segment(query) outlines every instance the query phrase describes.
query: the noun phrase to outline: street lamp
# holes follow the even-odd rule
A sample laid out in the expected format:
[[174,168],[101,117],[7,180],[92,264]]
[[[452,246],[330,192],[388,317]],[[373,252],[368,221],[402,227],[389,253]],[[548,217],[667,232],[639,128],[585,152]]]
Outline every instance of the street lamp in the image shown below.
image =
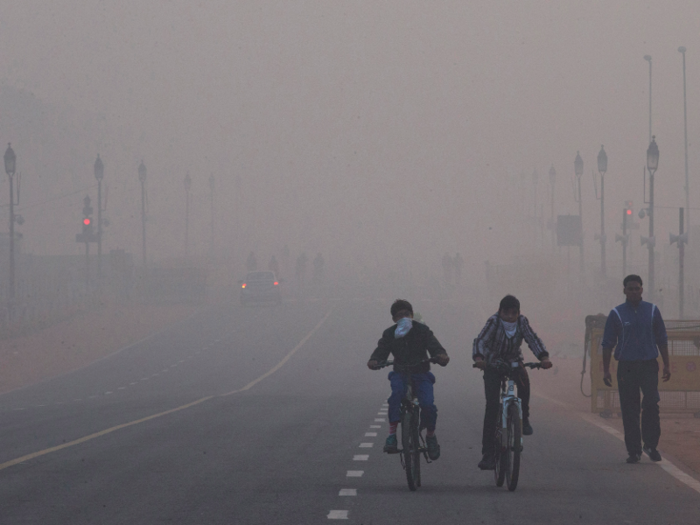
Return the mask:
[[581,186],[581,179],[583,172],[583,161],[578,150],[574,163],[575,173],[577,181],[577,191],[576,200],[579,206],[579,216],[581,232],[579,249],[580,255],[580,274],[583,275],[584,267],[583,235],[582,209]]
[[604,278],[606,274],[606,240],[604,222],[604,177],[607,170],[607,155],[602,145],[597,158],[598,170],[601,177],[601,195],[600,199],[601,203],[601,231],[600,235],[601,253],[601,273]]
[[142,159],[138,169],[139,181],[141,182],[142,210],[142,243],[143,265],[144,271],[147,265],[146,250],[146,224],[145,195],[145,185],[147,173],[147,170]]
[[689,180],[688,157],[687,117],[687,109],[686,86],[686,62],[685,58],[686,48],[682,46],[677,49],[682,54],[683,60],[682,59],[683,67],[683,89],[684,111],[684,135],[685,157],[685,204],[686,230],[690,231],[690,221],[689,217],[690,213],[689,192]]
[[649,216],[649,238],[642,237],[642,245],[647,244],[649,252],[648,264],[649,294],[651,300],[655,294],[654,271],[654,248],[655,244],[654,231],[654,176],[658,167],[659,155],[659,150],[655,140],[655,136],[652,136],[652,140],[647,150],[647,169],[649,173],[650,182],[649,205],[647,212]]
[[213,257],[214,251],[214,236],[215,226],[214,203],[215,179],[213,173],[211,173],[209,178],[210,196],[211,222],[211,237],[210,252],[210,256]]
[[13,179],[16,169],[16,156],[9,142],[8,147],[4,155],[5,169],[9,179],[10,199],[10,252],[9,279],[10,283],[9,288],[10,312],[11,312],[15,297],[15,269],[14,246],[14,222],[15,224],[14,207],[15,203],[13,185]]
[[649,140],[651,143],[652,137],[652,57],[649,55],[645,55],[644,58],[649,64]]
[[555,169],[552,164],[549,171],[549,178],[551,194],[551,214],[550,223],[552,243],[552,250],[555,251],[556,242],[555,229],[555,218],[554,207],[555,189],[556,173]]
[[104,167],[99,155],[99,153],[94,165],[94,173],[95,177],[98,182],[98,204],[97,211],[98,217],[97,221],[98,249],[98,270],[97,268],[98,283],[101,283],[102,267],[102,219],[101,215],[102,211],[101,196],[101,186],[104,174]]
[[192,181],[190,175],[188,171],[184,180],[184,185],[186,196],[186,206],[185,243],[185,256],[189,255],[188,254],[188,241],[189,219],[189,197],[191,186]]

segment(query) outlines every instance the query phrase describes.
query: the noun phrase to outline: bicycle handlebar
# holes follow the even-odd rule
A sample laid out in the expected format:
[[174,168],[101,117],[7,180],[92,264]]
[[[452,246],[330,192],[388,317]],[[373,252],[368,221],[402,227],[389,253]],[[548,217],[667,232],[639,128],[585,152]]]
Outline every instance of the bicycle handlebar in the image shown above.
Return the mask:
[[414,367],[424,363],[437,363],[437,358],[431,357],[432,358],[427,358],[415,363],[409,365],[395,364],[393,360],[389,360],[382,362],[378,363],[374,369],[377,370],[393,365],[397,367],[402,369],[409,370]]
[[[498,360],[493,363],[486,363],[486,368],[492,368],[498,370],[504,370],[512,368],[511,363],[502,360]],[[539,369],[543,366],[541,362],[529,362],[527,363],[522,363],[522,366],[526,368]],[[472,368],[479,368],[475,362]]]

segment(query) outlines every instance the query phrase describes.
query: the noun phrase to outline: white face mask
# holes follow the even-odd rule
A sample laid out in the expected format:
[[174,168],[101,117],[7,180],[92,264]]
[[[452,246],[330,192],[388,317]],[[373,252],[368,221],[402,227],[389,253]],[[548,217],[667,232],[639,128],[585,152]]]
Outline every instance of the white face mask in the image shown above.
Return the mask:
[[507,322],[501,319],[504,329],[506,333],[507,337],[512,338],[515,334],[517,330],[517,321],[515,322]]
[[412,327],[413,320],[408,317],[404,317],[397,322],[397,327],[395,331],[395,338],[401,338],[405,336],[409,332]]

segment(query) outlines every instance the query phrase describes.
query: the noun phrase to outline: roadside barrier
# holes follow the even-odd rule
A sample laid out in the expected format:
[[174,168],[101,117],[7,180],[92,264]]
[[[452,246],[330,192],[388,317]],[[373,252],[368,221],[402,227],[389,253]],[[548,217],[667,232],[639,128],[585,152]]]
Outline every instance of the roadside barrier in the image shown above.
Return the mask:
[[[691,413],[700,419],[700,320],[665,320],[668,338],[671,378],[668,382],[661,381],[663,364],[659,355],[659,381],[660,407],[662,412],[671,413]],[[603,359],[601,342],[607,316],[601,314],[586,316],[586,325],[585,352],[590,358],[591,402],[591,411],[603,417],[611,417],[615,414],[621,414],[616,379],[617,363],[613,357],[610,364],[613,387],[607,387],[603,381]]]

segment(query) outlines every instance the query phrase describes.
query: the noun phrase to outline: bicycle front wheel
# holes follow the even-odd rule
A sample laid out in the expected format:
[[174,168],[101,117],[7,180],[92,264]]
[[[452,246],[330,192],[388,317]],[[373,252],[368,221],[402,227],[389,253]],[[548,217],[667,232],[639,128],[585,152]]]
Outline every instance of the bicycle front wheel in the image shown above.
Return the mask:
[[507,446],[508,462],[506,473],[506,478],[508,489],[513,492],[516,488],[518,483],[520,463],[520,459],[522,447],[522,427],[518,405],[512,404],[508,408],[508,424],[507,428],[508,442]]
[[411,491],[415,491],[419,485],[419,480],[416,484],[416,476],[421,475],[415,469],[414,452],[417,447],[414,441],[414,434],[413,429],[414,419],[417,420],[417,415],[407,410],[403,415],[401,421],[402,451],[402,455],[408,486]]
[[417,487],[421,487],[420,459],[421,455],[420,448],[421,450],[421,443],[419,423],[419,418],[417,413],[414,413],[411,423],[412,431],[413,453],[413,469],[412,469],[414,481]]
[[502,444],[502,436],[506,429],[501,428],[502,414],[502,405],[499,410],[498,420],[493,439],[495,467],[494,474],[496,486],[502,487],[504,483],[508,459],[505,449]]

